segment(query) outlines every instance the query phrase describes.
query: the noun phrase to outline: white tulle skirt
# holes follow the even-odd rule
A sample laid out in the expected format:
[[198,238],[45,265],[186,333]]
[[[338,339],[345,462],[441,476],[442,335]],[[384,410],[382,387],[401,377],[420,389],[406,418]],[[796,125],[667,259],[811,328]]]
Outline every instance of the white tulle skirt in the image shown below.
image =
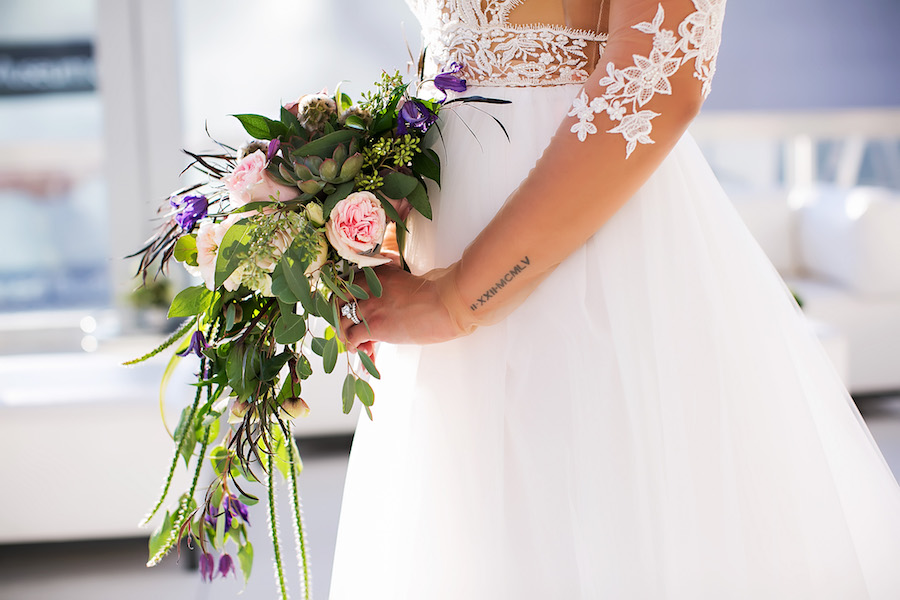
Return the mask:
[[[735,213],[693,141],[687,135],[639,192],[601,230],[567,260],[505,321],[456,341],[424,347],[381,347],[374,423],[362,418],[355,438],[344,495],[331,594],[333,600],[553,599],[665,600],[900,599],[900,490],[856,409],[781,279]],[[511,143],[487,114],[463,105],[443,123],[443,189],[434,193],[436,219],[415,221],[409,255],[417,271],[454,262],[532,167],[567,111],[578,86],[540,88],[470,90],[513,100],[513,105],[484,107],[506,125]],[[587,170],[583,183],[603,195],[604,183]],[[546,219],[578,219],[558,212],[548,197]]]

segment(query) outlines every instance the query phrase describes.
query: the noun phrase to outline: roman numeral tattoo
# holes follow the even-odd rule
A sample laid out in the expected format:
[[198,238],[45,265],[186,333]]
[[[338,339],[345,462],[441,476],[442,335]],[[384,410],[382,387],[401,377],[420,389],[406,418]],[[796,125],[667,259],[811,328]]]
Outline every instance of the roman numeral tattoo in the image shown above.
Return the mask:
[[530,265],[530,258],[526,256],[507,272],[490,288],[478,298],[478,300],[470,305],[470,310],[475,311],[480,307],[484,305],[503,288]]

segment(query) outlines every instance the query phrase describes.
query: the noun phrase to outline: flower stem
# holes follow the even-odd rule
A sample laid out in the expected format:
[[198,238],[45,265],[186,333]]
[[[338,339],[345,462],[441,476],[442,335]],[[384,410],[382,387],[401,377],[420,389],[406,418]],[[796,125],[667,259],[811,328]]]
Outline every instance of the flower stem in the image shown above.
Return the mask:
[[182,338],[193,326],[197,321],[198,317],[194,316],[186,321],[183,325],[161,344],[153,350],[138,358],[122,363],[127,366],[139,363],[149,359],[158,354]]
[[190,503],[194,496],[210,438],[210,428],[208,425],[205,430],[193,476],[191,485],[187,494],[181,498],[170,534],[165,543],[155,555],[148,561],[147,566],[154,566],[171,550],[181,537],[181,531],[185,523],[190,516]]
[[[155,506],[139,525],[144,526],[153,518],[164,502],[170,488],[179,457],[181,453],[183,445],[187,436],[183,434],[176,448],[162,492]],[[204,387],[198,386],[186,426],[191,427],[195,415],[203,392]]]
[[286,586],[283,569],[283,565],[278,537],[276,514],[276,509],[274,488],[275,484],[274,479],[274,457],[272,453],[267,453],[267,481],[269,508],[269,518],[270,534],[272,539],[275,559],[276,578],[279,585],[282,599],[287,600],[288,596]]
[[[300,562],[302,578],[301,579],[303,600],[311,600],[312,595],[310,565],[307,550],[305,530],[302,513],[302,507],[298,490],[297,474],[299,470],[298,462],[299,458],[298,453],[295,453],[293,437],[285,431],[285,439],[289,460],[289,468],[291,484],[291,498],[294,515],[294,528],[297,548]],[[283,431],[287,429],[279,419]]]

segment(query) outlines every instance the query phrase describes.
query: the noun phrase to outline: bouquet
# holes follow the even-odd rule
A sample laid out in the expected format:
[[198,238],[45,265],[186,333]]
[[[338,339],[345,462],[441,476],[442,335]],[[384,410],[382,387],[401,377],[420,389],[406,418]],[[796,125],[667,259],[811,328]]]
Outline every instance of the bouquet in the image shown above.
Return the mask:
[[[397,208],[402,200],[427,218],[432,217],[425,180],[440,183],[440,162],[435,151],[425,146],[425,136],[444,108],[455,102],[507,102],[475,96],[447,100],[447,92],[467,89],[456,64],[430,81],[437,92],[432,100],[413,96],[399,74],[384,74],[374,90],[355,103],[341,91],[305,95],[281,109],[279,120],[253,114],[234,115],[254,140],[237,150],[221,144],[221,153],[189,154],[206,181],[178,191],[169,198],[162,226],[140,251],[139,273],[146,279],[155,264],[162,273],[173,258],[203,282],[180,291],[173,299],[167,316],[186,319],[181,327],[159,347],[129,365],[179,344],[163,376],[164,385],[179,357],[195,354],[200,363],[193,402],[185,407],[173,435],[176,450],[159,499],[143,523],[149,522],[164,506],[180,456],[191,472],[190,487],[163,516],[149,543],[149,566],[157,564],[184,536],[200,550],[200,574],[206,580],[240,571],[249,578],[254,552],[248,537],[248,506],[259,501],[252,488],[262,483],[269,504],[268,525],[275,552],[276,574],[282,597],[287,597],[274,502],[276,472],[288,480],[304,597],[310,598],[308,557],[297,480],[303,466],[292,433],[292,422],[312,410],[303,395],[303,381],[313,373],[311,358],[318,356],[326,374],[333,371],[344,348],[338,337],[341,305],[382,293],[374,267],[393,260],[381,251],[386,232],[395,229],[401,260],[405,226]],[[369,355],[359,352],[359,367],[348,361],[342,391],[343,412],[348,413],[358,399],[371,419],[374,393],[366,378],[380,376]],[[212,482],[198,500],[199,479],[206,463],[212,466]],[[310,331],[310,317],[322,317],[328,324],[320,337]]]

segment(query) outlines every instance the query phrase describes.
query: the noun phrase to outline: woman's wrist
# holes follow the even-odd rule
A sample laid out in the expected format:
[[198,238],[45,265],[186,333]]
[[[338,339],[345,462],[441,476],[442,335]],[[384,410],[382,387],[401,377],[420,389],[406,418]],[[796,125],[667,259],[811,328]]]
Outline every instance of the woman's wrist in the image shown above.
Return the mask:
[[477,328],[478,324],[471,314],[459,291],[457,280],[460,265],[459,261],[446,268],[434,269],[424,275],[425,279],[433,282],[436,288],[439,301],[446,312],[452,326],[456,332],[455,338],[470,334]]

